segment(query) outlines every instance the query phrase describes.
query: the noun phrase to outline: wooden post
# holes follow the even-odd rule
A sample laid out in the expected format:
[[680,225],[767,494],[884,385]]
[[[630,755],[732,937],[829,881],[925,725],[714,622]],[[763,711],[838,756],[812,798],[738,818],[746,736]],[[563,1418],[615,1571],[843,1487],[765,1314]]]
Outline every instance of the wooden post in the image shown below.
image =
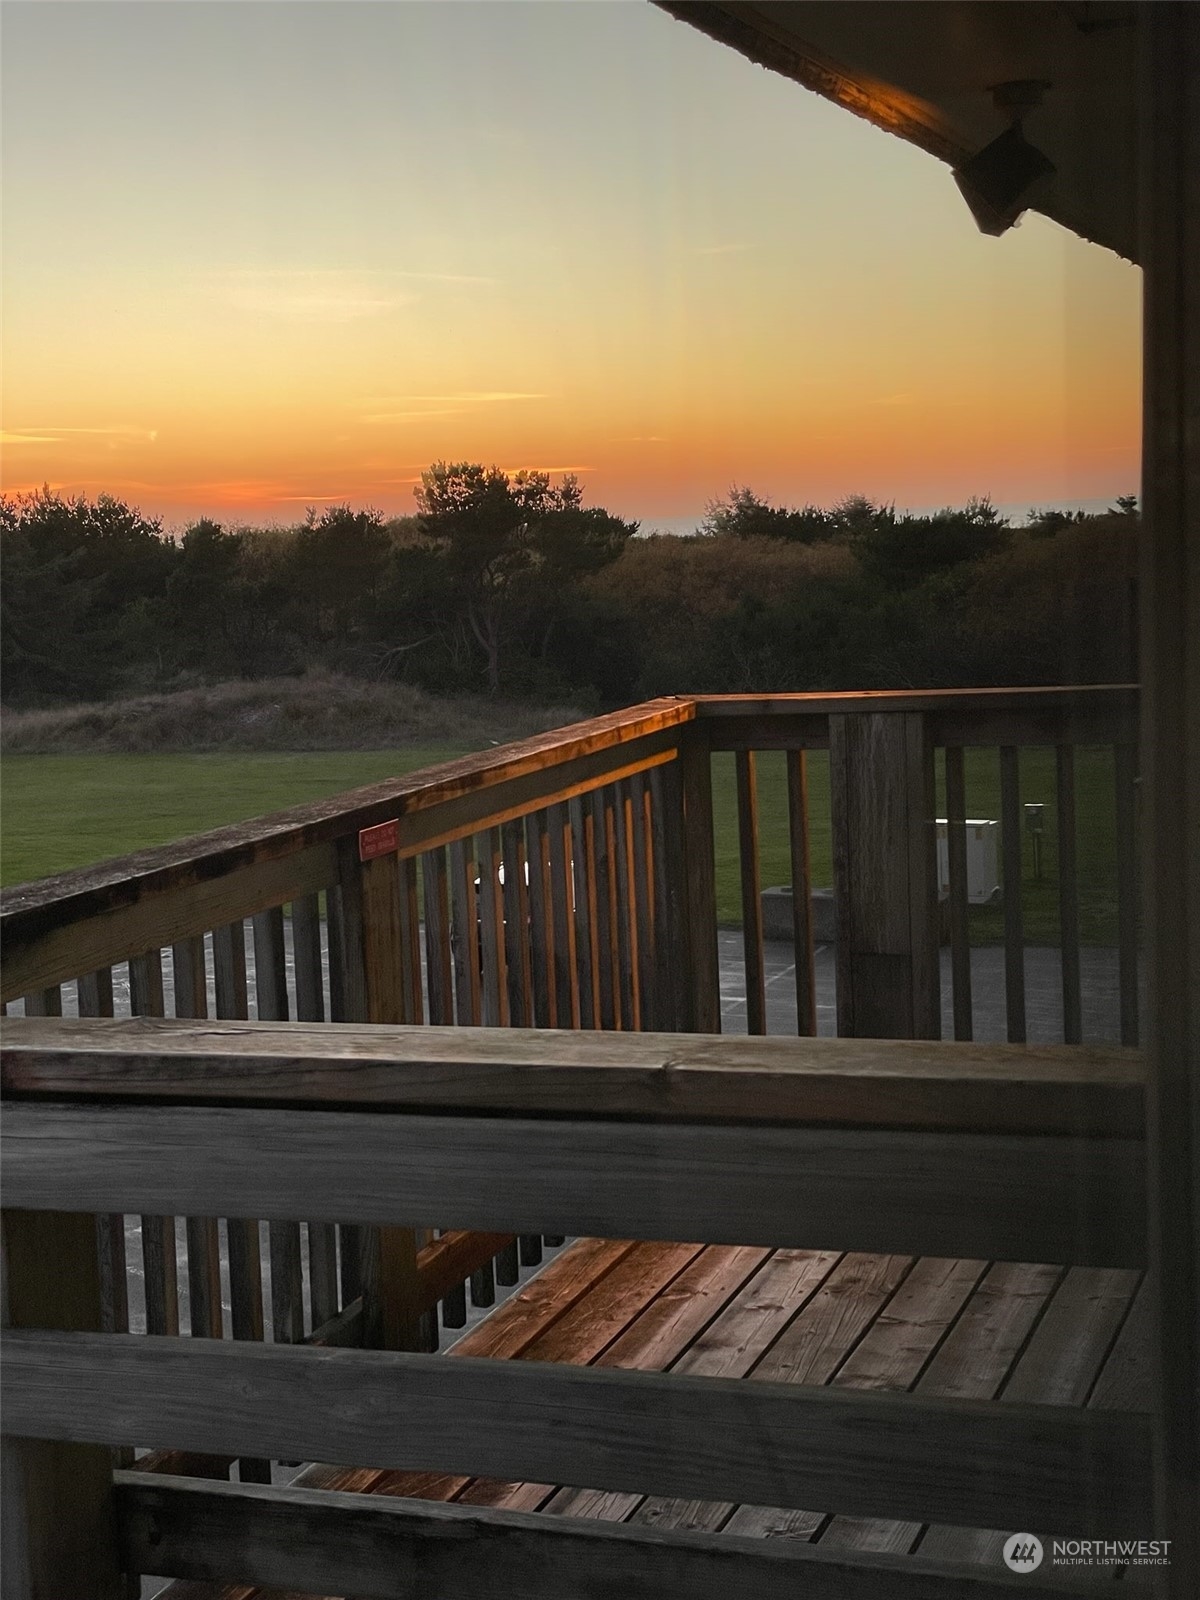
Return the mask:
[[1187,3],[1139,7],[1141,71],[1140,126],[1141,261],[1145,271],[1144,302],[1143,531],[1140,568],[1143,719],[1146,967],[1150,990],[1147,1100],[1151,1279],[1158,1284],[1156,1445],[1156,1537],[1171,1539],[1170,1563],[1156,1591],[1177,1600],[1200,1593],[1200,1313],[1200,848],[1196,847],[1200,820],[1200,11]]
[[932,751],[922,714],[892,712],[830,715],[830,770],[834,881],[837,912],[837,998],[839,1034],[863,1037],[939,1038],[940,1000],[937,928],[935,810]]
[[[348,1013],[342,1020],[401,1024],[409,1019],[402,930],[401,888],[398,859],[394,850],[360,862],[357,838],[339,845],[338,936],[335,941],[342,970],[337,988]],[[417,1235],[412,1228],[364,1228],[361,1232],[361,1283],[364,1310],[363,1337],[367,1347],[415,1350],[425,1348],[417,1297]]]
[[[720,1033],[719,959],[718,955],[711,752],[707,726],[696,721],[681,729],[678,781],[679,798],[665,821],[668,838],[669,878],[682,894],[677,906],[674,945],[681,958],[675,965],[681,1031]],[[666,773],[673,779],[673,763]]]
[[[4,1597],[17,1600],[121,1600],[127,1591],[120,1572],[112,1491],[112,1452],[104,1446],[9,1438],[4,1441],[3,1502]],[[96,1332],[102,1328],[102,1302],[95,1219],[88,1214],[8,1211],[4,1214],[5,1300],[3,1319],[6,1326]]]

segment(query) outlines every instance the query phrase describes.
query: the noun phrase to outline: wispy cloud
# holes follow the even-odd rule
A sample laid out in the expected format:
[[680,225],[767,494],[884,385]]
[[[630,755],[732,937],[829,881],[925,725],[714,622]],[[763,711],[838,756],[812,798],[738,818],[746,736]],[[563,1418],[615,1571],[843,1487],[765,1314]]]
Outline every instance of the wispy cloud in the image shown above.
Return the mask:
[[550,398],[543,393],[519,391],[460,391],[441,395],[406,395],[378,397],[362,403],[389,408],[370,412],[359,418],[365,425],[384,425],[424,417],[459,415],[487,406]]
[[485,285],[496,280],[482,275],[420,270],[321,268],[244,268],[215,273],[206,280],[207,290],[234,308],[250,314],[297,322],[342,323],[383,315],[413,303],[419,297],[413,286],[424,284]]
[[609,441],[615,443],[663,443],[668,441],[667,436],[651,435],[639,435],[637,436],[622,436],[614,438]]
[[722,243],[697,247],[695,253],[700,256],[716,256],[745,253],[757,248],[756,244],[750,241]]
[[123,443],[156,442],[159,430],[127,425],[119,425],[99,427],[56,427],[52,425],[38,428],[8,430],[0,434],[0,443],[7,446],[32,445],[61,443],[66,437],[85,436],[107,440],[113,449]]

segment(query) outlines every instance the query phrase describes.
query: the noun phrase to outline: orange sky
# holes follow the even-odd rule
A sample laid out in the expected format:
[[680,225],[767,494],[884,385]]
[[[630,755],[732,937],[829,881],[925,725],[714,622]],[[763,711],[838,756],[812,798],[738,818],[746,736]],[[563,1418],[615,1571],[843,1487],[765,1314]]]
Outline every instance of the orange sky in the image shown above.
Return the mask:
[[855,491],[921,508],[986,493],[1009,506],[1107,501],[1138,486],[1139,273],[1036,216],[999,241],[978,235],[945,168],[642,4],[205,4],[6,4],[4,23],[4,485],[118,493],[176,525],[203,511],[231,521],[294,520],[307,505],[342,499],[407,513],[418,472],[439,457],[579,472],[590,500],[653,525],[683,525],[735,480],[781,500],[827,502]]

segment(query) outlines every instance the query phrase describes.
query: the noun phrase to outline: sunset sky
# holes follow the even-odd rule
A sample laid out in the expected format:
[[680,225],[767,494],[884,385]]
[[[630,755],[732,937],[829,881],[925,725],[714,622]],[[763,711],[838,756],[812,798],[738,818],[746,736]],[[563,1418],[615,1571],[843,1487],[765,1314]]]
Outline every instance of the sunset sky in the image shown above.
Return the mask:
[[176,527],[200,512],[235,522],[290,521],[331,500],[411,512],[413,480],[435,458],[578,472],[589,500],[653,526],[685,527],[735,481],[788,503],[827,503],[854,491],[919,509],[987,493],[1005,507],[1107,501],[1138,486],[1140,274],[1130,265],[1034,216],[999,241],[978,235],[946,168],[637,0],[374,3],[286,0],[8,3],[3,6],[4,487],[117,493]]

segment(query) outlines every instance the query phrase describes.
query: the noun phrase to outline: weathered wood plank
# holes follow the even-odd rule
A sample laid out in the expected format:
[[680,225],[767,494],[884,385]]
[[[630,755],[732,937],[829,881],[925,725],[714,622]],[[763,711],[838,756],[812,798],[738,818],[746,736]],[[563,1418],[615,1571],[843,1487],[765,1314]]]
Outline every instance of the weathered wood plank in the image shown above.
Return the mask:
[[[913,1264],[907,1256],[846,1255],[823,1273],[821,1258],[810,1261],[808,1269],[817,1282],[774,1342],[765,1346],[758,1330],[748,1342],[751,1349],[734,1354],[736,1372],[745,1372],[755,1381],[819,1384],[827,1381]],[[661,1529],[718,1530],[734,1515],[740,1531],[759,1537],[798,1536],[813,1532],[822,1518],[812,1512],[757,1505],[739,1508],[726,1501],[651,1496],[634,1512],[633,1521]],[[694,1358],[691,1352],[674,1369],[682,1373],[719,1365],[707,1351]]]
[[12,1104],[3,1123],[8,1203],[32,1208],[178,1210],[203,1215],[222,1209],[281,1222],[303,1211],[312,1219],[377,1224],[412,1222],[434,1211],[448,1228],[631,1237],[699,1238],[714,1243],[780,1244],[1133,1266],[1144,1261],[1143,1147],[1135,1140],[818,1128],[658,1124],[315,1111]]
[[738,752],[735,758],[745,981],[748,1033],[759,1036],[766,1033],[765,965],[764,959],[759,852],[756,771],[754,752]]
[[[1047,1403],[1068,1406],[1083,1406],[1126,1314],[1138,1281],[1137,1274],[1102,1269],[1074,1268],[1065,1275],[1003,1386],[1003,1402]],[[922,1538],[922,1550],[938,1559],[1000,1563],[1006,1535],[1002,1531],[930,1528]]]
[[964,749],[960,745],[945,750],[945,778],[947,817],[947,835],[953,1023],[955,1040],[971,1040],[973,1036],[973,1016],[968,915],[968,883]]
[[343,1025],[277,1028],[264,1023],[92,1020],[10,1018],[0,1024],[0,1080],[5,1095],[199,1104],[235,1100],[245,1103],[503,1111],[737,1122],[746,1120],[972,1131],[1140,1136],[1144,1125],[1144,1068],[1138,1052],[1114,1046],[1053,1046],[845,1039],[724,1038],[674,1034],[598,1035],[594,1032],[523,1030],[489,1031]]
[[[285,857],[243,864],[235,850],[226,872],[206,873],[205,844],[215,836],[205,836],[33,884],[6,894],[6,909],[0,916],[6,947],[3,994],[6,999],[44,981],[57,981],[131,958],[152,947],[161,948],[221,926],[291,896],[323,888],[334,876],[333,848],[326,844]],[[159,872],[143,870],[143,864],[158,856],[171,863]],[[254,828],[250,823],[220,833]],[[156,887],[156,879],[163,879],[170,887]]]
[[[129,1437],[190,1450],[243,1453],[257,1447],[280,1459],[310,1459],[320,1453],[397,1468],[421,1468],[551,1483],[576,1480],[643,1492],[774,1505],[807,1505],[823,1499],[851,1514],[914,1516],[973,1526],[1027,1526],[1036,1517],[1076,1536],[1149,1526],[1149,1421],[1138,1416],[1097,1410],[930,1400],[914,1397],[518,1362],[459,1360],[394,1352],[19,1330],[9,1334],[1,1373],[7,1428],[23,1436],[117,1444]],[[298,1408],[291,1399],[302,1387],[307,1404]]]
[[[4,1594],[22,1600],[123,1600],[127,1593],[121,1574],[112,1497],[112,1454],[96,1443],[56,1442],[14,1437],[6,1416],[1,1497],[4,1544]],[[49,1327],[86,1331],[100,1330],[104,1317],[94,1221],[85,1215],[5,1211],[3,1218],[4,1285],[2,1314],[6,1344],[10,1329]],[[123,1447],[130,1441],[113,1439],[110,1444]]]
[[813,1600],[1044,1600],[1084,1592],[1076,1583],[950,1567],[918,1557],[902,1561],[867,1556],[851,1559],[802,1545],[730,1537],[717,1540],[518,1513],[471,1510],[429,1501],[323,1490],[246,1488],[122,1473],[116,1491],[126,1551],[137,1568],[190,1577],[236,1579],[398,1600],[421,1591],[439,1595],[468,1594],[486,1600],[571,1594],[574,1600],[610,1600],[615,1593],[642,1600],[773,1600],[794,1592]]

